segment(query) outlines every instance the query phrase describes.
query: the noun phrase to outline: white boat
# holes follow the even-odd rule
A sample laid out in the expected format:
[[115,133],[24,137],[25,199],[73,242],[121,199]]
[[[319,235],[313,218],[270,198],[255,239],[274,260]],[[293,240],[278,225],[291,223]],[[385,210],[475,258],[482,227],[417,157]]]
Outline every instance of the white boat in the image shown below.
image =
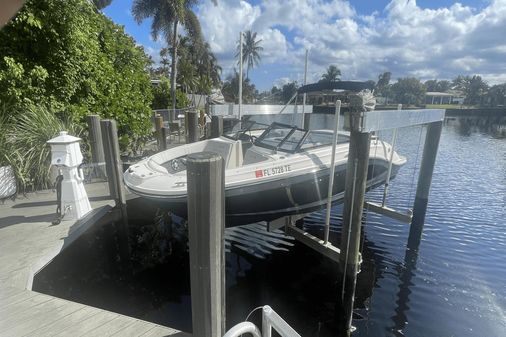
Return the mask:
[[[223,157],[225,165],[225,185],[227,226],[277,218],[285,215],[309,212],[323,208],[326,203],[333,134],[327,130],[304,130],[297,127],[278,123],[274,123],[264,130],[256,130],[254,122],[244,122],[242,130],[218,138],[206,140],[173,148],[156,154],[133,165],[124,174],[124,180],[128,189],[139,196],[148,198],[179,215],[186,216],[187,185],[186,158],[188,154],[205,151],[219,154]],[[380,185],[385,181],[392,149],[391,145],[373,137],[371,141],[367,188],[371,188]],[[343,201],[349,141],[349,135],[340,132],[336,149],[335,172],[332,201],[336,203]],[[406,162],[405,158],[394,152],[393,156],[391,177],[395,176],[399,168]]]

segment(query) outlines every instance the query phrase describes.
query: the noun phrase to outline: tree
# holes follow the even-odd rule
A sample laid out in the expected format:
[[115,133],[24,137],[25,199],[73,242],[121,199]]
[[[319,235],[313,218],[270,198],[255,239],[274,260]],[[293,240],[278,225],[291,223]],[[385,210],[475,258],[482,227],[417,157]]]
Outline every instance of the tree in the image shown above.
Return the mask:
[[113,118],[117,120],[122,150],[131,149],[150,133],[150,118],[151,86],[146,70],[149,62],[142,48],[136,46],[135,41],[125,33],[123,27],[117,25],[96,10],[93,4],[86,0],[52,0],[38,1],[27,1],[23,8],[13,20],[0,31],[0,101],[14,106],[22,111],[28,102],[38,105],[43,105],[56,112],[70,117],[74,123],[85,124],[84,116],[88,114],[98,114],[105,118]]
[[281,98],[282,100],[285,104],[289,102],[292,97],[296,94],[298,87],[297,83],[298,82],[295,81],[284,84],[281,90]]
[[98,10],[100,10],[108,6],[112,3],[112,0],[92,0],[93,4],[95,5]]
[[445,80],[438,81],[437,79],[435,80],[427,80],[424,84],[426,88],[427,91],[432,92],[446,92],[451,89],[452,85],[453,84],[449,81]]
[[[172,50],[171,79],[171,94],[174,98],[176,94],[177,63],[178,33],[178,24],[185,28],[186,32],[191,38],[202,40],[202,35],[199,20],[191,8],[199,1],[195,0],[174,0],[170,1],[164,0],[134,0],[132,6],[132,13],[135,19],[139,24],[145,19],[152,18],[151,31],[152,36],[156,41],[161,32],[165,37],[167,44],[171,46]],[[175,109],[176,103],[174,99],[172,108]]]
[[[221,89],[225,99],[225,101],[230,102],[238,103],[239,98],[238,94],[239,84],[239,72],[234,68],[234,74],[229,76],[223,84],[222,89]],[[255,85],[251,83],[249,79],[243,79],[243,103],[252,103],[255,97],[257,91],[256,90]]]
[[322,77],[321,81],[328,82],[340,81],[341,71],[334,65],[330,65],[322,76]]
[[460,75],[452,81],[455,89],[462,91],[466,97],[463,103],[470,105],[482,105],[488,90],[488,85],[482,80],[481,76],[473,75],[472,77]]
[[496,85],[493,85],[488,91],[487,96],[488,104],[493,107],[498,106],[505,106],[506,104],[506,83],[502,84]]
[[399,103],[409,105],[420,105],[424,100],[426,90],[424,85],[422,84],[420,80],[410,77],[405,78],[400,78],[397,82],[393,84],[391,89],[395,99]]
[[[259,46],[263,39],[256,40],[257,34],[256,32],[251,32],[251,30],[243,32],[244,36],[242,54],[243,63],[247,64],[246,78],[249,78],[249,70],[253,68],[258,65],[261,59],[260,52],[263,51],[263,47]],[[235,56],[238,58],[238,64],[239,66],[240,41],[238,41],[237,46],[237,52]]]
[[376,95],[377,95],[381,96],[385,98],[385,104],[388,104],[388,97],[391,96],[391,87],[390,83],[391,77],[391,72],[383,72],[385,73],[379,75],[378,78],[378,82],[376,83],[375,90]]

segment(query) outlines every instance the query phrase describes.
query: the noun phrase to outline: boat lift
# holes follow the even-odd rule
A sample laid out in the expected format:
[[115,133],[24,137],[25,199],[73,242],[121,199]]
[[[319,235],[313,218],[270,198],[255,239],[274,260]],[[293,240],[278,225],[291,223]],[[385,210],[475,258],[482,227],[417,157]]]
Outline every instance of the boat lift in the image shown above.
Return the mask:
[[[356,279],[361,264],[360,243],[361,223],[364,207],[369,210],[406,223],[411,224],[408,242],[408,247],[418,247],[423,229],[433,171],[445,114],[445,109],[435,109],[403,110],[401,106],[396,110],[379,110],[365,111],[363,98],[359,95],[351,95],[350,100],[350,110],[345,116],[345,123],[344,128],[350,132],[350,146],[346,174],[345,192],[343,212],[343,220],[341,240],[339,247],[334,246],[328,239],[330,227],[330,212],[331,202],[328,203],[323,239],[316,237],[300,228],[296,227],[296,222],[308,214],[303,214],[288,216],[277,219],[268,223],[268,229],[272,230],[284,227],[286,233],[313,249],[339,263],[343,275],[341,299],[345,310],[346,322],[342,328],[350,334],[353,329],[351,325]],[[427,125],[427,129],[413,210],[414,211],[400,212],[386,206],[386,198],[391,171],[388,170],[384,194],[381,204],[364,201],[365,196],[371,137],[373,133],[385,130],[394,130],[394,136],[392,146],[395,146],[398,128]],[[336,120],[334,131],[337,135],[341,103],[336,101]],[[329,190],[332,190],[332,179],[329,179]],[[335,163],[331,162],[331,169]]]

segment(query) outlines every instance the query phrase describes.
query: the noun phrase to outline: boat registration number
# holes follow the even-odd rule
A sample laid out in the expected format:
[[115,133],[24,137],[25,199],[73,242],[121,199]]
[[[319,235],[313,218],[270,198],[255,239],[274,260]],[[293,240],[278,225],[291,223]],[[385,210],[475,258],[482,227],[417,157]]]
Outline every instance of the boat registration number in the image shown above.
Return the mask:
[[257,178],[261,178],[263,177],[276,175],[291,171],[291,165],[281,165],[283,166],[279,166],[266,169],[258,170],[255,171],[255,177]]

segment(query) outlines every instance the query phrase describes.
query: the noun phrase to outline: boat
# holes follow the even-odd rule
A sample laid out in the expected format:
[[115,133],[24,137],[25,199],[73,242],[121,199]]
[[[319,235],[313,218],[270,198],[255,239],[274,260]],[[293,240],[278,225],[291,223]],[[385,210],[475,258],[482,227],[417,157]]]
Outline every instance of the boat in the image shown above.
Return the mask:
[[[189,154],[199,152],[212,152],[220,155],[224,158],[225,172],[225,209],[227,226],[239,225],[263,220],[268,221],[287,215],[311,212],[322,208],[326,205],[333,138],[332,130],[305,130],[296,126],[274,122],[262,131],[254,121],[244,122],[241,128],[221,137],[184,145],[160,152],[133,165],[124,172],[124,183],[131,192],[148,199],[162,207],[182,217],[186,216],[187,187],[186,159]],[[392,149],[390,144],[373,137],[371,141],[367,188],[372,188],[385,183]],[[349,134],[340,131],[337,140],[332,203],[343,202],[349,140]],[[392,158],[391,178],[395,176],[401,166],[405,164],[406,159],[394,151]]]

